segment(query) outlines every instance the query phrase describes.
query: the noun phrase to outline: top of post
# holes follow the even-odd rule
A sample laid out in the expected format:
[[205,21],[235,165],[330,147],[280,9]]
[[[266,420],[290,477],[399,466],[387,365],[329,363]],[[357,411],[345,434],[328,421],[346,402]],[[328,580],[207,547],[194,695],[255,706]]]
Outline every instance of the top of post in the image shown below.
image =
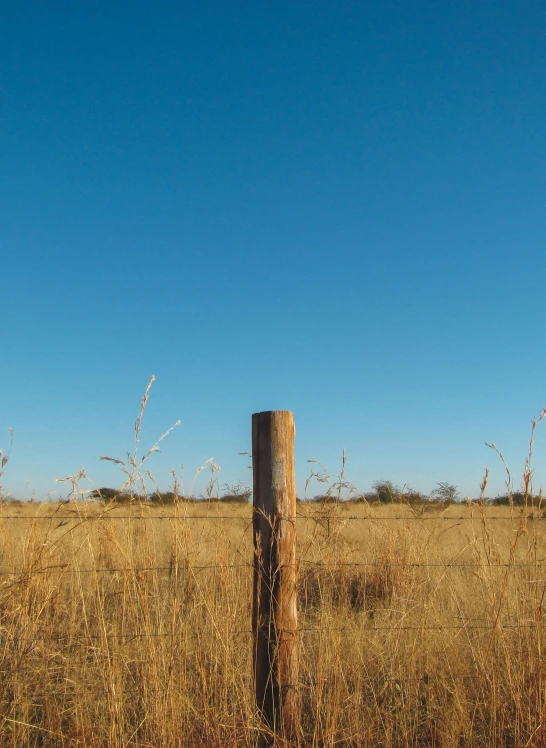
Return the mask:
[[253,416],[257,416],[276,413],[283,413],[289,414],[293,416],[293,412],[288,410],[270,410],[266,411],[263,411],[255,413],[253,413]]

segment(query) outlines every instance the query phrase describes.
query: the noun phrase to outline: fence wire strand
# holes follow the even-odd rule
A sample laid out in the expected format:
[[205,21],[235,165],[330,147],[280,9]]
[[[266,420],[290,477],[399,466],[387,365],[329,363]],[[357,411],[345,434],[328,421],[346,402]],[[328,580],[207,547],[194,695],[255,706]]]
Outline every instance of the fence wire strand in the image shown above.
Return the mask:
[[[396,632],[401,631],[455,631],[478,630],[484,631],[534,629],[540,627],[540,622],[529,622],[517,624],[504,624],[500,622],[480,625],[462,622],[458,625],[439,625],[429,626],[411,625],[369,626],[362,628],[346,626],[337,627],[303,626],[297,628],[297,633],[346,633],[352,635],[364,635],[372,631]],[[119,632],[94,634],[90,633],[52,636],[32,636],[32,641],[78,642],[110,640],[124,640],[131,641],[140,639],[171,638],[185,638],[216,637],[220,638],[224,635],[235,636],[251,636],[254,632],[250,629],[230,630],[225,632],[211,631],[190,631],[182,629],[176,634],[169,632],[133,632],[125,633]],[[0,633],[0,642],[4,643],[6,639],[13,638]],[[20,636],[16,638],[24,642],[24,637]]]
[[[230,520],[251,521],[253,516],[231,515],[191,515],[173,514],[165,515],[121,514],[88,515],[75,513],[68,515],[7,515],[0,513],[0,520],[20,520],[67,521],[71,520],[78,521],[135,520],[176,520],[180,521],[193,520]],[[464,516],[460,515],[456,516],[444,515],[438,516],[412,515],[408,516],[396,515],[389,516],[321,515],[297,514],[297,519],[313,521],[318,523],[328,521],[419,521],[483,521],[483,517],[479,515]],[[515,514],[511,516],[494,515],[485,517],[486,521],[499,521],[542,520],[546,518],[541,515],[530,514],[526,516],[522,514]]]
[[[391,568],[395,567],[404,568],[477,569],[505,568],[520,569],[539,569],[546,568],[546,563],[539,562],[520,563],[516,562],[496,563],[491,562],[477,563],[455,562],[385,562],[369,561],[347,562],[328,562],[299,559],[295,564],[308,565],[319,571],[337,570],[347,568]],[[86,574],[133,573],[168,572],[172,574],[190,571],[238,569],[254,569],[254,563],[243,562],[234,564],[205,564],[201,565],[191,564],[143,567],[69,568],[63,565],[57,565],[39,569],[30,569],[7,571],[0,571],[0,576],[24,576],[59,573],[64,574]],[[530,580],[534,582],[541,582],[546,580]]]

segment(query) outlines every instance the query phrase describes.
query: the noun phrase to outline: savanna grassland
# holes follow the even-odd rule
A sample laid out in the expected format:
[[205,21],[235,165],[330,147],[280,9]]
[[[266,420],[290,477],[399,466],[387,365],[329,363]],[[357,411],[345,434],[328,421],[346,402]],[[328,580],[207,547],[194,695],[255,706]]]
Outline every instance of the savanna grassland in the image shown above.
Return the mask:
[[[0,510],[1,575],[0,588],[0,746],[257,746],[264,729],[255,710],[252,676],[252,507],[247,504],[182,501],[166,507],[135,502],[123,505],[92,502],[56,504],[2,503]],[[542,511],[471,503],[412,508],[404,504],[327,503],[298,503],[297,532],[301,724],[302,746],[546,746],[545,637],[544,607],[546,551]]]

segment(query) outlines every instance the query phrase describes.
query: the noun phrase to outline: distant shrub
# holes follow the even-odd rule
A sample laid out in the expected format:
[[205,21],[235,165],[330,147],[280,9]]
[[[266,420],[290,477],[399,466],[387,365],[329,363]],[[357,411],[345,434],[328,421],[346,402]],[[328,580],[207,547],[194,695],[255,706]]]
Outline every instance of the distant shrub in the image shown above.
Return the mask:
[[458,491],[458,487],[447,482],[438,482],[436,488],[431,493],[431,497],[442,502],[450,502],[452,503],[456,501],[460,498]]
[[250,502],[252,496],[252,492],[250,488],[243,484],[238,484],[231,486],[226,484],[224,487],[224,493],[218,500],[224,503],[239,503],[246,504]]
[[366,496],[366,494],[362,493],[363,494],[358,494],[354,495],[347,499],[344,503],[351,505],[352,504],[357,504],[366,503],[368,500]]
[[317,495],[309,500],[314,503],[329,504],[333,504],[338,503],[338,497],[330,494],[323,495]]
[[390,480],[380,480],[374,482],[372,486],[375,494],[375,501],[382,503],[392,503],[399,500],[401,493],[400,489],[395,486]]
[[171,491],[165,492],[156,491],[150,494],[147,498],[150,503],[161,505],[173,505],[180,502],[195,502],[201,500],[191,496],[184,496]]
[[122,504],[131,502],[132,501],[146,500],[148,497],[141,497],[137,495],[124,492],[117,489],[102,487],[103,488],[96,489],[89,494],[89,499],[105,502],[113,502]]
[[420,492],[414,489],[409,488],[401,494],[401,500],[407,503],[412,506],[433,503],[427,495]]
[[163,493],[158,491],[149,494],[149,501],[155,504],[168,505],[174,504],[178,500],[180,500],[180,496],[178,496],[173,492],[167,492]]
[[3,503],[8,504],[12,507],[19,507],[23,506],[25,502],[16,498],[12,497],[8,496],[0,496],[0,499]]
[[219,499],[220,502],[229,503],[240,503],[245,504],[249,503],[252,495],[250,491],[248,493],[235,495],[234,494],[230,494],[222,496]]
[[509,506],[511,503],[515,506],[538,506],[541,502],[541,498],[538,496],[526,495],[522,492],[515,492],[511,494],[506,494],[498,496],[491,500],[491,504],[498,506]]
[[119,492],[115,489],[106,487],[102,487],[94,490],[89,494],[89,498],[94,500],[103,501],[112,501],[116,499]]

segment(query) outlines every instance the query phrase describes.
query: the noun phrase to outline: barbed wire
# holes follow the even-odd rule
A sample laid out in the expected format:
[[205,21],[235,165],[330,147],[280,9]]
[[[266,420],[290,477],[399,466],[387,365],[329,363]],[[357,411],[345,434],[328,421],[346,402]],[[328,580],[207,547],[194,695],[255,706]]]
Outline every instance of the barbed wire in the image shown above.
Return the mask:
[[[517,562],[493,563],[486,561],[481,563],[453,562],[414,562],[366,561],[346,562],[340,561],[328,562],[305,559],[297,559],[296,564],[308,565],[319,571],[366,567],[379,568],[429,568],[454,569],[477,568],[485,569],[496,568],[529,569],[539,569],[546,568],[546,563],[540,562],[531,562],[521,563]],[[50,574],[54,573],[69,574],[117,573],[130,572],[134,573],[167,572],[174,574],[187,571],[197,571],[213,569],[225,570],[230,569],[255,569],[254,564],[249,562],[240,563],[188,564],[163,566],[131,567],[75,568],[68,568],[68,565],[56,565],[38,569],[30,569],[7,571],[0,571],[0,576],[27,576],[37,574]],[[530,580],[536,582],[540,582],[545,580]]]
[[[40,569],[31,569],[12,571],[0,571],[0,576],[24,576],[59,573],[64,574],[122,573],[127,572],[138,573],[161,572],[169,572],[174,575],[179,572],[218,569],[222,570],[247,568],[254,569],[254,563],[241,563],[223,564],[219,563],[198,565],[194,564],[166,566],[138,567],[70,568],[61,564]],[[396,567],[401,568],[429,568],[454,569],[477,568],[488,569],[492,568],[533,569],[539,569],[546,568],[546,563],[490,563],[486,561],[482,563],[438,562],[401,562],[379,561],[345,562],[328,562],[300,559],[295,563],[312,566],[319,571],[327,571],[332,569],[369,567],[384,568]],[[536,582],[541,582],[546,580],[530,580]]]
[[[359,678],[361,685],[377,684],[383,689],[390,687],[395,688],[401,684],[412,683],[421,683],[427,687],[430,687],[437,683],[443,683],[456,680],[479,680],[487,684],[489,672],[485,671],[481,673],[462,673],[458,672],[440,676],[428,672],[421,676],[393,675],[389,676],[379,675],[371,675]],[[147,683],[145,687],[126,689],[121,689],[118,693],[144,696],[149,694],[162,693],[170,691],[174,694],[178,693],[173,684],[152,687]],[[300,677],[297,681],[297,686],[301,688],[310,689],[314,687],[322,687],[335,678],[324,677],[319,679]],[[66,691],[56,692],[51,690],[50,695],[66,696]],[[132,680],[136,680],[133,676]]]
[[356,628],[347,626],[341,627],[304,627],[297,629],[298,631],[313,632],[345,632],[353,634],[364,634],[370,631],[413,631],[417,630],[421,631],[466,630],[509,630],[525,628],[536,628],[540,626],[542,622],[532,622],[509,624],[503,624],[499,622],[486,625],[485,624],[479,625],[475,624],[467,625],[464,621],[457,625],[452,624],[422,625],[418,625],[368,626],[364,628]]
[[[182,515],[178,514],[158,515],[107,514],[90,516],[82,514],[60,515],[5,515],[0,512],[0,520],[35,520],[54,521],[58,520],[67,521],[71,520],[83,522],[88,521],[123,520],[180,520],[236,520],[251,521],[254,516],[230,515]],[[546,516],[530,514],[526,516],[521,514],[512,516],[492,515],[451,516],[447,515],[436,516],[412,515],[408,516],[396,515],[392,516],[320,515],[296,514],[297,519],[309,520],[317,522],[332,521],[451,521],[498,521],[539,520],[546,519]],[[256,516],[262,516],[259,512]]]
[[[531,622],[507,624],[499,621],[488,624],[468,624],[463,621],[458,624],[415,625],[368,626],[361,628],[346,626],[335,627],[305,626],[298,627],[294,633],[347,633],[353,635],[364,635],[373,631],[395,632],[404,631],[464,631],[471,630],[494,631],[533,629],[546,625],[546,622]],[[32,641],[80,642],[102,640],[134,640],[152,638],[185,638],[189,635],[193,638],[207,637],[238,636],[249,636],[254,635],[252,629],[244,629],[224,631],[200,631],[179,629],[176,633],[170,632],[134,632],[124,633],[120,632],[95,634],[91,633],[42,636],[31,636]],[[16,639],[25,641],[23,636],[17,635]],[[0,639],[7,638],[5,633]],[[7,631],[4,627],[3,632]]]
[[123,567],[71,569],[64,566],[52,566],[44,569],[13,571],[0,571],[0,576],[28,575],[33,574],[44,574],[56,572],[66,574],[108,573],[128,572],[141,573],[157,571],[168,571],[173,573],[189,570],[222,569],[247,568],[253,568],[253,565],[249,563],[241,563],[237,564],[215,564],[193,565],[169,566],[145,567]]
[[325,569],[343,567],[374,567],[389,568],[393,567],[412,568],[546,568],[546,563],[536,563],[532,562],[524,563],[512,563],[508,562],[504,563],[492,563],[485,561],[481,563],[453,562],[415,562],[369,561],[347,562],[330,562],[314,561],[303,559],[298,561],[300,563],[312,565],[319,569]]
[[[485,671],[481,673],[473,673],[449,672],[447,676],[445,674],[439,675],[431,674],[427,672],[420,676],[394,675],[387,676],[379,674],[360,677],[362,685],[376,683],[384,688],[389,685],[395,687],[403,683],[423,683],[426,687],[435,683],[458,679],[487,681],[489,673]],[[128,694],[138,694],[142,696],[146,694],[163,693],[170,691],[177,693],[172,684],[152,687],[147,683],[145,687],[128,689],[122,689],[119,693]],[[322,687],[334,678],[317,678],[299,677],[297,681],[297,687],[310,688],[318,686]],[[58,692],[63,697],[66,691]],[[51,692],[54,696],[56,692]]]
[[[390,568],[394,567],[407,568],[451,568],[455,569],[474,568],[494,568],[533,569],[546,568],[546,564],[542,560],[538,562],[490,562],[486,560],[480,563],[476,562],[460,562],[456,561],[424,562],[363,561],[339,561],[327,562],[320,560],[296,559],[296,567],[300,564],[311,566],[318,570],[325,570],[342,568],[367,567]],[[168,571],[172,573],[189,570],[255,568],[253,562],[241,562],[239,563],[188,564],[162,566],[134,567],[113,567],[72,569],[65,565],[57,565],[35,570],[5,571],[0,571],[0,575],[7,575],[36,573],[40,574],[55,571],[67,573],[104,573]]]
[[529,515],[525,516],[521,515],[507,516],[498,515],[490,516],[485,515],[459,516],[450,516],[446,515],[436,516],[422,516],[418,515],[404,516],[399,515],[393,516],[360,516],[352,515],[348,516],[338,515],[321,515],[317,516],[303,515],[295,515],[301,519],[309,519],[317,522],[328,521],[381,521],[385,520],[392,521],[465,521],[476,520],[481,522],[485,519],[487,521],[495,521],[499,520],[510,521],[525,519],[538,520],[546,518],[538,515]]
[[216,520],[238,520],[251,521],[253,517],[248,517],[237,515],[130,515],[97,515],[89,516],[76,514],[66,515],[4,515],[0,513],[0,520],[17,520],[21,519],[30,520],[46,520],[50,521],[63,520],[71,520],[83,522],[88,521],[123,520],[184,520],[188,519],[203,520],[215,519]]

